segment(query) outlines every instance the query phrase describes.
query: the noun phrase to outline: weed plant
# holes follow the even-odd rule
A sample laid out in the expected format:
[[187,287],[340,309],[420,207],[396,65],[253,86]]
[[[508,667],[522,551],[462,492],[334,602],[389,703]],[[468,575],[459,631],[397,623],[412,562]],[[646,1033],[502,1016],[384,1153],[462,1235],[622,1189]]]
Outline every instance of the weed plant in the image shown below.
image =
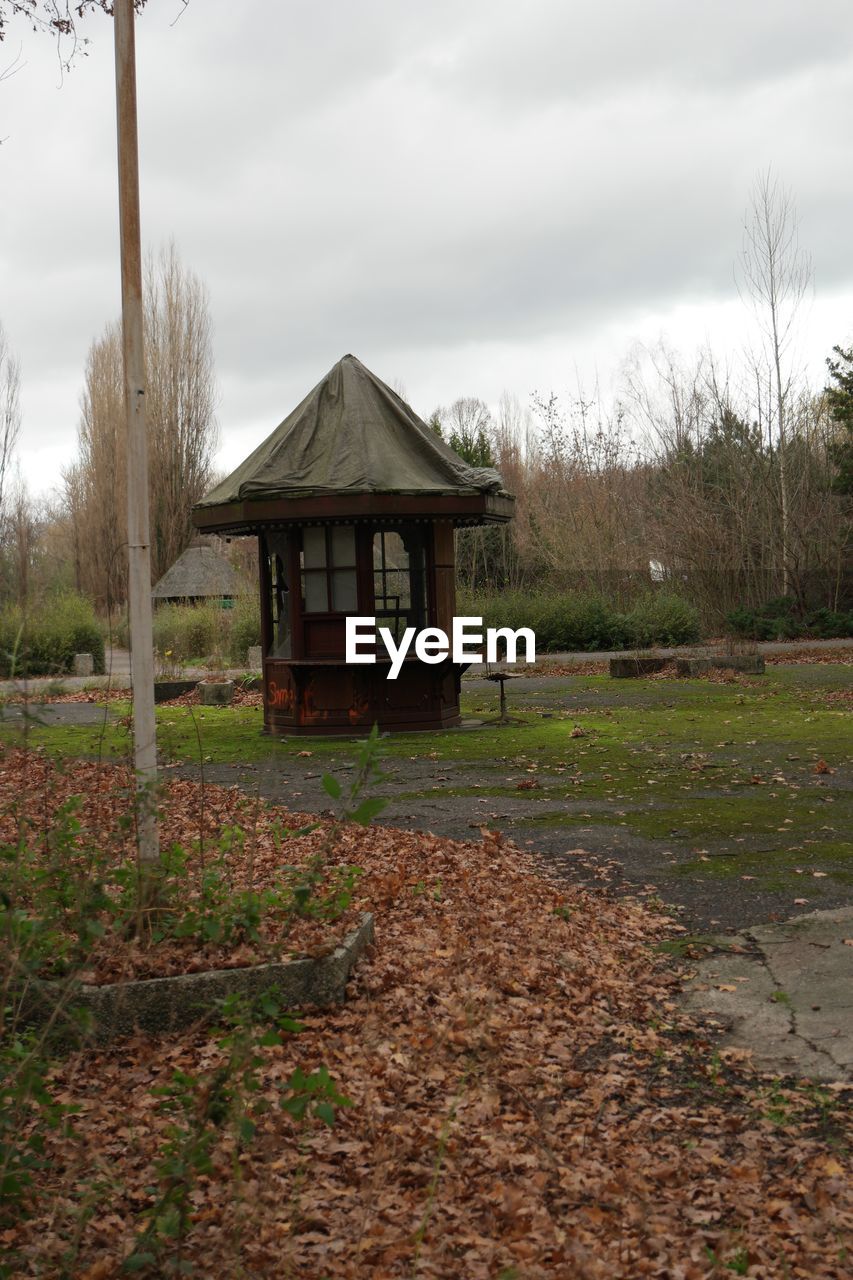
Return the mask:
[[[81,821],[82,798],[73,796],[48,819],[50,805],[29,793],[7,815],[7,833],[0,850],[0,1231],[33,1208],[37,1175],[45,1160],[45,1139],[49,1129],[72,1124],[73,1106],[57,1102],[48,1084],[52,1061],[72,1043],[84,1043],[89,1026],[75,1003],[81,982],[109,931],[126,938],[131,933],[154,947],[170,939],[231,944],[263,941],[265,924],[275,916],[279,944],[299,917],[334,922],[349,906],[360,869],[334,864],[336,836],[342,821],[369,823],[384,802],[362,793],[379,774],[377,729],[359,747],[351,782],[346,790],[329,774],[322,779],[325,790],[339,804],[339,816],[306,866],[283,865],[271,886],[234,885],[234,862],[253,862],[243,827],[225,829],[211,857],[201,846],[194,863],[178,845],[163,853],[154,903],[136,864],[119,860]],[[155,1162],[156,1181],[143,1230],[125,1264],[125,1270],[158,1275],[185,1273],[184,1244],[189,1225],[190,1193],[199,1176],[210,1172],[214,1148],[226,1132],[248,1145],[267,1102],[260,1096],[261,1048],[299,1030],[299,1023],[282,1009],[271,991],[260,1002],[228,1001],[221,1007],[221,1061],[216,1068],[196,1074],[179,1070],[159,1093],[161,1107],[173,1117]],[[279,1104],[300,1125],[312,1116],[329,1125],[346,1100],[323,1067],[309,1075],[297,1068],[281,1088]],[[0,1263],[0,1277],[15,1275],[15,1259]],[[287,835],[305,833],[314,827],[295,833],[276,830],[281,847]]]
[[234,666],[245,666],[248,660],[248,648],[261,643],[259,602],[255,596],[238,597],[231,609],[223,609],[217,602],[195,605],[163,604],[155,610],[153,621],[154,646],[162,653],[169,651],[174,661],[179,663],[202,662],[213,654],[219,654]]

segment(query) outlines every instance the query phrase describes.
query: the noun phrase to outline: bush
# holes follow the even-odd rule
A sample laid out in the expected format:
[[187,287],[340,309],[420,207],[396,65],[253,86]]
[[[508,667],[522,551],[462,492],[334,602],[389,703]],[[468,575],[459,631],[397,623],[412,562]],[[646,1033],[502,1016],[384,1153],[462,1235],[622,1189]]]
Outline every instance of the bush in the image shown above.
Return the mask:
[[72,671],[74,654],[85,652],[93,654],[94,671],[101,675],[104,671],[104,640],[91,603],[77,592],[65,592],[48,598],[31,611],[25,612],[18,606],[7,606],[0,614],[0,675],[30,676],[60,674]]
[[154,645],[160,654],[171,653],[172,659],[178,663],[205,659],[216,655],[237,666],[247,663],[248,646],[260,644],[260,611],[257,596],[246,596],[236,599],[233,608],[223,608],[217,602],[195,605],[164,604],[155,609],[153,624]]
[[690,603],[679,596],[667,593],[651,594],[636,602],[625,618],[626,643],[633,647],[648,647],[654,645],[675,646],[694,643],[699,640],[701,633],[698,610]]
[[260,612],[258,597],[246,595],[238,598],[231,613],[231,625],[229,649],[229,659],[236,667],[247,664],[249,647],[261,645]]
[[734,634],[757,641],[774,641],[795,639],[807,636],[830,639],[853,636],[853,611],[833,611],[827,608],[820,608],[803,616],[798,614],[796,602],[791,597],[781,597],[769,601],[758,609],[737,608],[727,615],[726,624]]
[[565,650],[593,651],[623,646],[625,639],[625,629],[623,616],[599,597],[567,594],[558,596],[541,607],[531,623],[536,634],[538,647],[545,652],[556,652]]
[[104,625],[108,640],[112,646],[126,650],[130,649],[129,615],[126,606],[123,610],[112,613]]
[[651,594],[636,603],[627,615],[599,595],[588,593],[557,593],[550,595],[517,592],[491,596],[460,592],[457,613],[482,617],[484,627],[530,627],[535,631],[538,652],[581,651],[596,651],[629,646],[676,645],[695,642],[700,636],[699,612],[688,601],[671,594]]
[[853,610],[844,612],[831,611],[827,608],[821,608],[808,615],[806,624],[810,633],[816,637],[828,639],[837,638],[845,638],[853,636]]
[[174,660],[178,662],[203,659],[226,647],[224,638],[229,625],[229,615],[217,605],[209,604],[187,605],[165,604],[155,609],[153,621],[154,647],[162,654],[170,652]]

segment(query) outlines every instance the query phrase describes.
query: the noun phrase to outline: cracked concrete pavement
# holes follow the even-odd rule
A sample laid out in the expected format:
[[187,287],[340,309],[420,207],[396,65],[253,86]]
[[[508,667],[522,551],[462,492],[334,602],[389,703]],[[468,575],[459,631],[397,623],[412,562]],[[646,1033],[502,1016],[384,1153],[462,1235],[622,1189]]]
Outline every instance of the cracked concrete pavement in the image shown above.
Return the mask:
[[700,963],[685,992],[687,1010],[723,1027],[722,1045],[751,1050],[753,1062],[764,1071],[824,1081],[853,1081],[853,908],[847,907],[795,917],[777,925],[758,925],[719,940],[720,949]]

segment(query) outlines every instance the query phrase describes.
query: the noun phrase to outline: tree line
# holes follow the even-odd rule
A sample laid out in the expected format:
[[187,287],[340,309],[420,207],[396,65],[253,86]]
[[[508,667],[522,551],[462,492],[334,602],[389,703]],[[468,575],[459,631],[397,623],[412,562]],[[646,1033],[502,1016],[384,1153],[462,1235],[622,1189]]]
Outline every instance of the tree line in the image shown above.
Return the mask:
[[[458,533],[458,566],[462,584],[478,591],[592,589],[622,604],[654,583],[666,583],[698,605],[709,623],[738,607],[754,608],[775,597],[787,597],[797,609],[851,609],[851,494],[853,490],[853,348],[837,345],[828,359],[824,386],[810,386],[793,359],[793,346],[811,267],[797,245],[795,213],[790,198],[767,174],[757,181],[745,225],[740,277],[742,292],[755,309],[759,343],[726,363],[708,347],[689,361],[664,345],[635,349],[625,363],[618,391],[606,403],[598,392],[568,396],[533,394],[527,404],[506,393],[495,410],[475,396],[435,409],[427,420],[461,456],[476,466],[496,466],[516,500],[516,517],[508,526],[463,530]],[[124,413],[119,329],[113,323],[91,344],[86,365],[74,460],[64,473],[61,491],[50,500],[31,501],[14,462],[21,425],[20,372],[9,343],[0,328],[0,590],[7,601],[64,586],[78,589],[103,613],[123,605],[126,590]],[[148,262],[144,294],[153,580],[158,580],[194,537],[190,510],[213,483],[213,463],[218,437],[209,303],[205,287],[170,246]]]
[[470,463],[496,466],[516,500],[516,517],[507,527],[464,530],[458,536],[458,572],[463,583],[477,592],[586,589],[624,604],[658,582],[696,602],[709,624],[740,606],[754,609],[773,597],[789,596],[800,610],[853,608],[850,562],[851,514],[850,454],[853,447],[853,352],[837,348],[830,362],[827,388],[791,397],[784,452],[766,414],[767,402],[724,375],[712,352],[704,351],[688,364],[664,346],[634,351],[620,395],[607,406],[597,397],[534,396],[528,408],[506,395],[494,415],[480,399],[463,399],[432,414],[432,423]]

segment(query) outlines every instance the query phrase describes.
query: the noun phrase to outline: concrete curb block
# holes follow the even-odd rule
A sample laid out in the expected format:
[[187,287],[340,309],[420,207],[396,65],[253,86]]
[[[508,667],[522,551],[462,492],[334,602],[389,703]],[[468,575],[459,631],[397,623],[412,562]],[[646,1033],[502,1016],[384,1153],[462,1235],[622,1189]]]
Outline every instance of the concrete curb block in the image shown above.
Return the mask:
[[[307,958],[248,967],[216,970],[100,986],[82,985],[74,991],[68,1005],[86,1010],[92,1022],[85,1039],[101,1045],[139,1029],[151,1033],[169,1032],[210,1016],[218,1000],[237,994],[253,997],[275,987],[282,1007],[301,1011],[306,1005],[326,1006],[343,1001],[346,984],[355,963],[374,938],[374,916],[363,912],[360,922],[330,954],[315,959]],[[36,1023],[49,1013],[48,998],[49,984],[45,984],[27,1016]]]
[[154,688],[155,703],[159,704],[183,695],[196,688],[199,682],[195,679],[187,680],[176,679],[155,681]]
[[663,670],[668,665],[668,659],[651,657],[636,657],[629,654],[609,659],[609,674],[611,678],[635,678],[657,673]]
[[676,660],[676,671],[679,676],[691,677],[706,674],[712,670],[729,670],[746,674],[760,675],[765,673],[764,659],[759,655],[734,655],[726,656],[696,657]]
[[225,680],[216,682],[200,681],[197,686],[201,704],[207,706],[230,705],[233,699],[235,684],[233,680]]

